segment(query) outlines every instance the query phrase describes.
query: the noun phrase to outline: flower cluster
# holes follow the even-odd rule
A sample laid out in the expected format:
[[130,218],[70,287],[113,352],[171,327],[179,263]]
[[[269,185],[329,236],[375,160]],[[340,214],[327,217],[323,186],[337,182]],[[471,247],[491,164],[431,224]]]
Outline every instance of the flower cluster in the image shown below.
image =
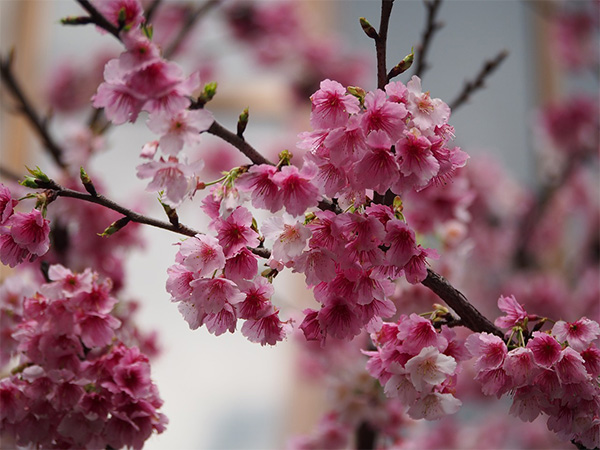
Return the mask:
[[[270,298],[273,293],[273,286],[261,277],[256,277],[257,267],[257,258],[245,247],[258,245],[257,233],[251,227],[251,215],[246,209],[240,207],[224,221],[219,224],[219,239],[204,235],[198,235],[183,242],[176,256],[176,264],[168,269],[167,291],[171,294],[173,301],[178,302],[180,311],[192,330],[204,324],[210,332],[219,335],[227,331],[234,332],[238,318],[246,320],[241,331],[250,341],[273,345],[284,338],[286,333],[286,324],[279,319],[279,310],[272,305]],[[214,276],[220,272],[221,276]]]
[[111,283],[109,279],[102,281],[90,269],[76,275],[60,265],[50,266],[48,274],[51,282],[42,285],[36,295],[23,299],[22,319],[13,335],[21,363],[11,376],[0,381],[0,431],[4,437],[13,439],[17,445],[66,448],[119,448],[127,446],[139,449],[154,430],[159,433],[165,429],[167,418],[156,410],[163,404],[151,379],[149,360],[137,347],[128,347],[115,336],[121,322],[110,313],[117,300],[110,295]]
[[365,353],[370,356],[367,366],[369,373],[380,381],[385,393],[389,397],[398,397],[408,410],[408,415],[412,418],[433,420],[457,412],[461,404],[460,400],[454,397],[455,377],[459,370],[458,362],[469,358],[462,341],[458,339],[453,331],[445,326],[439,332],[434,328],[431,321],[413,313],[409,316],[402,315],[396,323],[385,323],[379,332],[371,335],[377,351]]
[[413,190],[419,191],[431,185],[447,180],[457,168],[464,166],[468,156],[457,147],[447,148],[448,139],[453,136],[453,129],[448,123],[451,109],[441,100],[430,96],[429,92],[422,93],[420,78],[413,76],[406,86],[400,82],[391,82],[382,90],[367,93],[359,92],[355,96],[347,93],[343,86],[334,81],[326,80],[321,83],[321,89],[311,96],[312,105],[311,124],[316,131],[303,134],[300,146],[310,151],[309,157],[318,167],[317,181],[328,196],[359,199],[364,198],[366,188],[383,195],[389,189],[397,195]]
[[[483,393],[487,395],[495,395],[499,398],[506,393],[511,393],[513,400],[510,412],[524,421],[532,421],[541,414],[548,415],[547,426],[561,438],[578,442],[587,448],[594,448],[600,446],[600,351],[594,343],[600,335],[600,327],[598,323],[584,317],[572,323],[557,321],[549,332],[535,331],[528,333],[527,324],[539,319],[535,316],[529,315],[514,297],[500,297],[498,305],[507,314],[496,321],[496,325],[512,329],[508,340],[511,350],[500,337],[486,333],[473,334],[467,339],[466,346],[470,353],[476,357],[475,368],[477,372],[475,379],[481,384]],[[516,335],[517,345],[512,339]]]
[[15,212],[14,208],[19,201],[13,199],[8,188],[0,183],[0,261],[12,268],[26,261],[31,261],[47,252],[50,245],[49,235],[50,231],[49,221],[42,214],[39,210],[35,209],[28,213]]

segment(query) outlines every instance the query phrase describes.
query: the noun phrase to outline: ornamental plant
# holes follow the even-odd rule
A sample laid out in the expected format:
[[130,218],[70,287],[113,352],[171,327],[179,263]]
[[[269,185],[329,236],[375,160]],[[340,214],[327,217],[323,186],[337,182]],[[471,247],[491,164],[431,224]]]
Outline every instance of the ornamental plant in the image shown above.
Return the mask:
[[[13,68],[14,53],[3,56],[0,66],[4,86],[39,135],[56,168],[29,167],[24,178],[3,170],[7,182],[0,185],[0,261],[16,271],[0,289],[1,437],[12,445],[65,448],[141,448],[153,433],[163,433],[168,422],[149,365],[158,350],[155,335],[144,335],[130,318],[135,304],[118,298],[127,280],[122,260],[131,249],[144,245],[136,230],[145,224],[172,233],[176,253],[165,275],[165,300],[170,298],[191,330],[203,327],[216,336],[238,331],[252,343],[271,347],[289,339],[299,342],[301,374],[330,387],[332,402],[313,434],[291,438],[289,448],[475,448],[482,443],[505,448],[557,445],[550,437],[532,437],[541,424],[569,445],[592,449],[600,446],[599,254],[598,143],[598,101],[584,95],[573,95],[540,111],[536,127],[544,149],[537,192],[518,187],[493,161],[472,158],[456,144],[451,112],[460,108],[507,56],[504,51],[488,61],[451,103],[436,97],[424,82],[429,44],[439,29],[440,0],[426,1],[427,21],[422,43],[390,68],[386,59],[387,34],[394,0],[382,0],[379,28],[362,17],[358,22],[376,50],[376,87],[354,85],[347,73],[366,69],[356,54],[309,37],[293,3],[205,2],[190,12],[177,3],[133,0],[74,0],[84,11],[61,20],[64,26],[94,25],[101,39],[118,41],[119,54],[103,55],[90,73],[65,66],[49,81],[48,103],[61,114],[91,105],[94,114],[71,135],[58,138],[30,102]],[[241,111],[235,131],[222,126],[210,103],[218,93],[217,83],[207,78],[208,68],[189,71],[173,58],[186,55],[186,35],[212,8],[220,8],[233,36],[263,65],[275,69],[294,59],[303,77],[288,77],[298,102],[310,102],[309,128],[298,135],[294,150],[282,149],[272,158],[245,139],[251,107]],[[92,156],[107,145],[102,137],[112,128],[135,122],[146,123],[147,135],[134,176],[148,182],[146,190],[157,196],[166,219],[153,218],[105,196],[104,182],[88,170]],[[581,30],[557,13],[557,55],[564,62],[565,47],[576,70],[597,69],[597,21]],[[483,426],[477,431],[460,422],[460,408],[472,408],[484,415],[490,396],[509,399],[499,405],[501,418],[510,415],[530,424],[498,423],[514,431],[515,443]],[[280,303],[273,280],[283,271],[300,274],[314,299],[313,306],[291,312]],[[244,159],[209,179],[210,159],[197,157],[209,134],[234,147]],[[207,217],[207,227],[181,221],[177,209],[191,203]],[[565,10],[574,15],[597,10],[596,2]],[[419,431],[425,421],[438,422],[437,433]],[[482,298],[479,310],[469,299]]]

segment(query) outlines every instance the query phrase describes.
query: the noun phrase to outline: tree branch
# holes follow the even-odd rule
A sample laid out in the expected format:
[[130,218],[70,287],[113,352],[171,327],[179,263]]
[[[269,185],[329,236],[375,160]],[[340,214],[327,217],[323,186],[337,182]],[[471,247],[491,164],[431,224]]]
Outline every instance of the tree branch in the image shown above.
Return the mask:
[[41,139],[44,146],[50,153],[57,165],[64,169],[66,165],[63,159],[62,150],[58,144],[54,141],[47,128],[47,122],[39,116],[33,107],[13,73],[11,68],[12,56],[10,55],[5,58],[0,58],[0,73],[2,76],[2,81],[12,95],[18,102],[18,108],[23,114]]
[[414,74],[415,75],[422,79],[425,71],[429,69],[429,66],[426,60],[432,39],[435,33],[436,32],[443,27],[443,23],[435,21],[441,5],[441,0],[432,0],[434,1],[425,0],[424,3],[427,9],[427,14],[426,25],[422,37],[421,43],[417,48],[417,53],[415,57],[417,63]]
[[45,183],[40,180],[35,180],[41,189],[46,189],[52,191],[56,196],[61,197],[73,198],[88,202],[97,204],[118,212],[132,221],[137,223],[144,224],[163,229],[187,236],[194,236],[200,232],[181,224],[176,226],[171,223],[162,221],[149,217],[143,215],[127,208],[101,195],[94,196],[90,194],[65,188],[52,180]]
[[253,147],[245,141],[245,139],[238,136],[237,134],[230,131],[225,128],[216,121],[215,120],[207,131],[207,132],[221,138],[235,147],[239,150],[255,164],[259,165],[262,164],[267,164],[272,165],[272,163],[262,155]]
[[449,305],[458,315],[463,325],[475,332],[485,332],[497,335],[503,339],[504,333],[477,310],[467,299],[464,295],[450,284],[444,277],[427,268],[428,273],[426,279],[421,282]]
[[375,39],[377,62],[377,88],[383,90],[388,82],[388,77],[386,57],[387,38],[389,22],[394,0],[382,0],[380,25],[378,33]]
[[453,112],[459,107],[469,100],[471,95],[478,90],[484,87],[484,81],[495,71],[508,55],[508,50],[501,50],[492,60],[486,60],[480,71],[477,75],[474,80],[465,82],[463,89],[459,95],[449,104],[450,108]]

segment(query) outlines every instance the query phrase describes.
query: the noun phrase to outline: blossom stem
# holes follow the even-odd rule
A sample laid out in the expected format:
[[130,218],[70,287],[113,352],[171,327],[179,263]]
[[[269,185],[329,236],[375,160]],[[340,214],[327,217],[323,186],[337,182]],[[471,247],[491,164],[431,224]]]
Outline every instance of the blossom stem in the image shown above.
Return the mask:
[[435,33],[436,32],[443,27],[443,23],[436,20],[441,4],[441,0],[432,0],[434,1],[425,0],[424,3],[427,9],[427,16],[425,28],[423,32],[421,44],[417,48],[417,52],[415,56],[417,63],[414,74],[415,75],[422,79],[425,72],[429,67],[426,59],[432,39]]
[[508,55],[508,51],[505,49],[501,51],[492,59],[485,61],[480,71],[473,80],[465,82],[463,89],[455,99],[449,105],[452,112],[453,112],[459,107],[468,101],[471,95],[476,91],[484,87],[484,80],[495,71]]

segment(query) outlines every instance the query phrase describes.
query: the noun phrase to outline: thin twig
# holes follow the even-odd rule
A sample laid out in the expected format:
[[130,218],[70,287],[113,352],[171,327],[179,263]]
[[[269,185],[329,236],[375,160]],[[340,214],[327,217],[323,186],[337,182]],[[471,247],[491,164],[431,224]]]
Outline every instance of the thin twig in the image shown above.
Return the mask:
[[426,59],[430,46],[433,37],[436,32],[443,27],[443,22],[437,22],[436,19],[442,0],[432,0],[434,1],[425,0],[424,3],[427,9],[427,16],[425,28],[422,37],[421,43],[417,48],[417,52],[415,56],[417,63],[414,74],[415,75],[422,79],[425,71],[429,69],[429,66]]
[[120,33],[119,28],[114,25],[110,22],[87,0],[76,0],[80,5],[83,8],[90,14],[91,23],[93,23],[111,34],[120,40],[119,32]]
[[207,1],[194,10],[193,12],[186,16],[186,20],[183,25],[178,34],[168,47],[163,51],[163,55],[167,60],[176,52],[183,41],[188,34],[193,28],[199,19],[201,18],[214,7],[218,5],[222,0],[207,0]]
[[428,275],[422,284],[427,287],[448,304],[458,315],[463,324],[474,332],[487,332],[503,338],[504,333],[499,329],[476,309],[467,299],[464,295],[449,283],[444,277],[427,268]]
[[181,224],[176,226],[171,223],[158,220],[141,214],[127,208],[101,195],[94,196],[90,194],[65,188],[52,180],[48,183],[44,183],[39,180],[35,180],[41,188],[50,190],[60,197],[74,198],[80,200],[100,205],[117,212],[128,218],[133,222],[144,224],[163,229],[187,236],[194,236],[201,233],[191,228]]
[[11,64],[11,56],[4,58],[0,58],[0,72],[2,76],[2,81],[12,95],[19,103],[19,109],[27,119],[42,141],[44,146],[50,153],[57,165],[64,169],[66,165],[63,159],[62,149],[54,140],[50,134],[47,127],[47,122],[39,116],[33,107],[31,102],[27,97],[12,71]]
[[508,51],[506,49],[499,52],[493,59],[485,61],[480,71],[472,81],[466,81],[462,90],[455,99],[449,104],[450,108],[453,112],[459,107],[469,100],[471,95],[478,90],[484,87],[484,83],[487,77],[488,77],[495,71],[508,55]]

